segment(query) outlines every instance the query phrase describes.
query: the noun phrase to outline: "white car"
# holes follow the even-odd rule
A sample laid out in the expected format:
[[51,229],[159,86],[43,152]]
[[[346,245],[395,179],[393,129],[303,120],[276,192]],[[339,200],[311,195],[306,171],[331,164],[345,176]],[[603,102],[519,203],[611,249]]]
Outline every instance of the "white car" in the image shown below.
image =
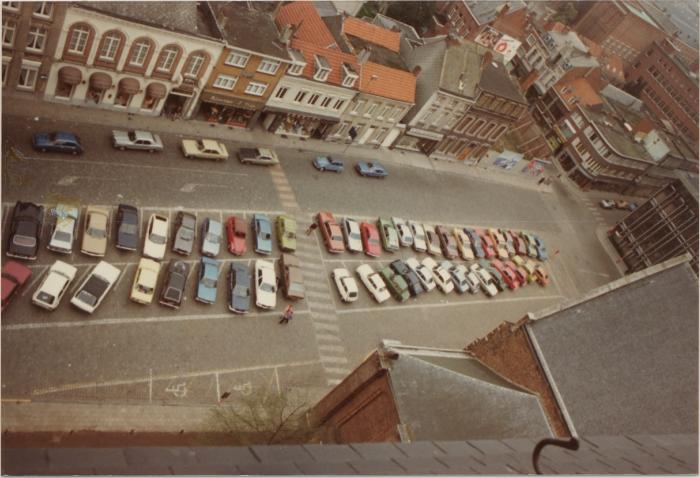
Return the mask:
[[495,245],[497,257],[500,259],[508,260],[509,256],[508,250],[506,247],[506,242],[505,238],[497,229],[493,228],[489,228],[488,233],[491,237]]
[[398,235],[398,239],[401,246],[409,247],[413,245],[413,237],[411,231],[408,226],[407,222],[403,219],[396,217],[391,218]]
[[155,213],[150,216],[144,242],[143,256],[161,261],[164,258],[166,250],[169,226],[167,217]]
[[152,259],[141,258],[137,269],[135,273],[134,279],[129,297],[132,301],[143,304],[150,304],[153,298],[158,279],[160,264]]
[[218,160],[226,160],[229,155],[228,151],[225,145],[217,140],[209,139],[193,140],[195,139],[183,139],[181,143],[182,152],[185,158],[211,159]]
[[346,303],[353,302],[358,299],[358,289],[356,281],[350,274],[348,270],[343,268],[337,268],[332,271],[331,278],[333,279],[341,297],[341,300]]
[[63,296],[77,273],[77,268],[64,262],[57,260],[51,267],[32,297],[32,303],[47,310],[55,310],[58,306]]
[[341,221],[341,226],[347,250],[354,253],[363,251],[363,248],[359,224],[356,220],[346,217]]
[[163,151],[163,144],[159,135],[148,132],[149,131],[135,130],[124,131],[122,130],[112,130],[112,143],[115,148],[122,150],[128,149],[137,150],[145,150],[150,152]]
[[356,268],[356,272],[360,278],[361,281],[377,303],[382,303],[390,298],[390,294],[383,279],[378,272],[375,272],[368,264],[362,264]]
[[430,268],[421,263],[415,258],[409,258],[405,260],[406,265],[416,274],[423,287],[426,291],[431,291],[435,289],[436,285],[433,274]]
[[426,245],[427,247],[426,252],[431,255],[442,256],[442,251],[440,247],[440,242],[437,234],[434,227],[427,224],[423,225],[426,236]]
[[71,304],[84,311],[90,313],[94,312],[119,278],[120,270],[112,265],[104,261],[100,261],[85,279],[71,299]]
[[488,297],[494,297],[498,292],[497,288],[493,282],[493,279],[489,272],[484,269],[477,263],[470,265],[470,271],[474,272],[478,279],[482,289]]
[[426,252],[427,248],[425,237],[425,231],[423,227],[420,223],[413,221],[409,221],[408,223],[411,233],[413,237],[413,247],[416,252]]
[[453,228],[453,234],[455,237],[458,251],[463,260],[474,260],[475,258],[471,245],[471,242],[467,234],[460,228]]
[[255,260],[255,281],[256,303],[257,307],[264,309],[274,309],[276,306],[276,277],[273,262],[262,260]]
[[445,293],[451,293],[454,289],[454,284],[447,270],[436,263],[432,257],[427,257],[423,259],[422,264],[432,272],[435,283],[438,289]]
[[478,277],[476,273],[472,271],[469,271],[466,275],[466,279],[469,284],[469,288],[471,293],[474,294],[478,293],[480,289],[480,283]]
[[73,243],[75,239],[76,232],[79,216],[79,210],[77,207],[65,204],[57,204],[52,212],[55,217],[55,221],[47,248],[52,251],[69,255],[72,251]]

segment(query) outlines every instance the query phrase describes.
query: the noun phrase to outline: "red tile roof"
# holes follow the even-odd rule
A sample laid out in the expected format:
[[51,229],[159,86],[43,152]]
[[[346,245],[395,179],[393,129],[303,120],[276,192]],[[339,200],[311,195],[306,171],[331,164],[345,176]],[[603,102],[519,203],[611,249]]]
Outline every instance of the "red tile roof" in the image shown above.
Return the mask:
[[416,78],[412,73],[371,62],[366,62],[361,68],[362,74],[359,89],[364,92],[409,103],[414,103],[415,99],[416,83]]
[[388,49],[394,52],[398,53],[400,48],[400,33],[368,23],[354,17],[346,16],[343,22],[343,34],[354,36],[374,44]]
[[526,30],[528,23],[528,8],[521,8],[513,12],[509,12],[496,18],[492,25],[493,28],[522,42],[526,35]]
[[[588,81],[584,78],[578,78],[567,82],[558,82],[554,87],[567,104],[569,107],[574,104],[570,101],[575,97],[578,97],[578,102],[586,106],[593,106],[598,104],[602,104],[602,99]],[[565,94],[563,90],[568,87],[569,89]]]
[[326,81],[327,83],[341,86],[343,77],[342,70],[342,63],[348,63],[359,75],[359,66],[354,55],[342,52],[338,49],[323,48],[313,43],[303,40],[294,38],[291,42],[290,46],[300,51],[304,56],[306,63],[302,75],[309,79],[313,79],[315,68],[315,55],[323,57],[329,62],[331,70]]
[[276,21],[280,28],[286,25],[292,25],[298,28],[293,37],[319,46],[328,47],[335,45],[335,40],[325,24],[316,10],[312,2],[296,1],[284,5],[279,10],[277,14]]

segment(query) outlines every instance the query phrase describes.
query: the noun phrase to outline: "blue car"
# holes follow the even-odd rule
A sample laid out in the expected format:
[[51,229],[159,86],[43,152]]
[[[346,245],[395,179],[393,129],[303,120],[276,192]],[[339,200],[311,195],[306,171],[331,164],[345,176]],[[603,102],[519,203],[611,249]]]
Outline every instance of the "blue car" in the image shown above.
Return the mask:
[[270,255],[272,252],[272,236],[271,221],[266,215],[257,213],[253,216],[252,227],[255,237],[255,252],[259,254]]
[[471,229],[465,228],[464,227],[464,231],[468,236],[470,240],[474,254],[478,259],[485,258],[486,256],[485,252],[482,245],[481,239],[475,231]]
[[200,259],[199,270],[195,299],[200,302],[211,304],[215,303],[217,294],[217,287],[219,271],[220,266],[219,261],[206,257]]
[[532,234],[532,238],[533,237],[535,242],[535,246],[537,250],[537,255],[540,260],[544,261],[548,259],[548,253],[543,241],[539,238],[539,236]]
[[330,171],[338,173],[342,172],[344,168],[344,164],[341,160],[334,158],[330,156],[317,156],[312,162],[315,168],[320,171]]
[[387,171],[379,162],[368,162],[361,161],[357,163],[356,168],[357,172],[362,176],[383,178],[389,175]]
[[250,308],[251,286],[251,276],[246,265],[239,263],[231,262],[228,276],[229,296],[228,308],[233,312],[239,314],[244,314],[248,312]]
[[82,154],[84,151],[79,138],[75,134],[68,132],[51,132],[49,133],[38,133],[34,134],[32,141],[34,149],[44,152],[50,151],[77,154]]

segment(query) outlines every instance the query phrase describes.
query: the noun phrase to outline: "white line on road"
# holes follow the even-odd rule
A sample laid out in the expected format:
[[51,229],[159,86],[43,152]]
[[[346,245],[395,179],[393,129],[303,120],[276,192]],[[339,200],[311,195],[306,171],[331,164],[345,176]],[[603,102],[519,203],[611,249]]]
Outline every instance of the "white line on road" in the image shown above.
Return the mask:
[[216,391],[216,399],[219,400],[220,400],[221,395],[220,388],[219,373],[217,372],[213,375],[215,375]]
[[335,352],[343,354],[345,353],[345,347],[341,345],[319,345],[317,349],[329,352]]
[[339,332],[340,330],[338,326],[337,325],[329,324],[318,322],[313,322],[313,326],[317,329],[328,330],[328,331]]
[[579,268],[575,269],[578,271],[583,272],[590,274],[596,275],[601,277],[610,278],[612,277],[609,274],[603,273],[598,272],[585,269],[583,269],[579,267]]
[[49,267],[48,265],[44,265],[42,270],[40,271],[42,272],[37,273],[34,279],[25,287],[23,293],[22,291],[21,295],[23,298],[27,293],[33,289],[33,287],[39,279],[43,278],[43,275],[44,277],[46,271]]
[[347,359],[343,357],[334,357],[322,355],[320,357],[321,362],[324,363],[346,364],[349,363]]
[[330,373],[339,375],[344,376],[348,375],[350,371],[348,369],[339,367],[328,367],[324,366],[324,369],[326,373]]
[[327,385],[331,386],[335,386],[341,383],[343,381],[340,379],[327,379]]
[[319,340],[333,342],[341,342],[340,338],[336,335],[326,334],[320,333],[316,333],[316,339]]

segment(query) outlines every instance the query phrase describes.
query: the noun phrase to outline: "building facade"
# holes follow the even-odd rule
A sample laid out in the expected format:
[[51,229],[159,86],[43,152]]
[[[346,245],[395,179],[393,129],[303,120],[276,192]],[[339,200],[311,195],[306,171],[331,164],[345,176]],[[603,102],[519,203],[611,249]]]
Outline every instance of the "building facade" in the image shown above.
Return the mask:
[[7,91],[19,91],[42,96],[46,87],[49,72],[60,34],[68,4],[59,2],[25,2],[14,1],[2,3],[2,37],[2,88]]
[[[83,3],[68,5],[63,27],[48,76],[44,99],[48,101],[155,116],[163,112],[187,118],[192,114],[203,86],[223,48],[222,42],[218,39],[212,16],[207,5],[184,2],[157,3],[145,2],[122,3],[112,2]],[[199,31],[207,23],[212,26],[207,35]]]
[[657,191],[645,202],[619,222],[609,233],[609,238],[619,253],[629,273],[636,272],[687,252],[691,256],[690,264],[698,275],[698,175],[679,174],[679,179],[673,181]]

